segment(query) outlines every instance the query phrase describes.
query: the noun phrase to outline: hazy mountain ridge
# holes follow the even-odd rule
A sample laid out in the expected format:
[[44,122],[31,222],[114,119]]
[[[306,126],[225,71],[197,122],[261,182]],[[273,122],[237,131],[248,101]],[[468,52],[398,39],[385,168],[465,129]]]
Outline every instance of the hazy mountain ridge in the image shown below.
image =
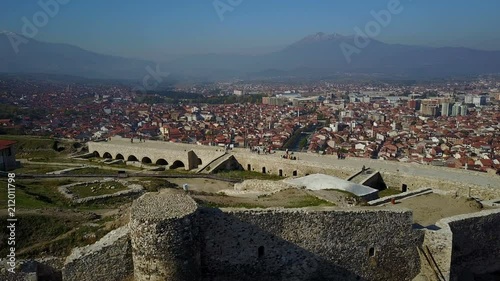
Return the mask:
[[19,52],[16,53],[14,47],[12,46],[8,36],[14,35],[4,33],[0,35],[0,72],[41,73],[60,74],[64,74],[80,76],[91,78],[103,78],[107,79],[118,78],[127,78],[134,79],[145,75],[145,68],[149,63],[144,60],[132,59],[100,54],[67,44],[41,42],[34,39],[27,39],[29,43],[21,43],[18,47]]
[[[208,80],[213,80],[238,77],[251,79],[268,75],[303,77],[318,76],[326,76],[338,73],[367,73],[413,77],[441,77],[457,75],[471,75],[500,72],[500,51],[489,51],[452,47],[435,48],[397,44],[387,44],[373,39],[363,48],[356,47],[354,36],[346,36],[338,34],[327,34],[319,32],[308,36],[278,51],[262,55],[210,54],[192,55],[176,59],[158,66],[161,72],[168,72],[179,77],[196,77]],[[13,34],[4,32],[0,36],[0,72],[67,74],[92,78],[141,80],[147,74],[146,65],[155,69],[157,64],[146,60],[134,59],[99,54],[67,44],[47,43],[29,39],[29,43],[19,45],[19,53],[15,54],[8,37]],[[350,56],[350,63],[346,58],[341,45],[355,47],[358,51]]]

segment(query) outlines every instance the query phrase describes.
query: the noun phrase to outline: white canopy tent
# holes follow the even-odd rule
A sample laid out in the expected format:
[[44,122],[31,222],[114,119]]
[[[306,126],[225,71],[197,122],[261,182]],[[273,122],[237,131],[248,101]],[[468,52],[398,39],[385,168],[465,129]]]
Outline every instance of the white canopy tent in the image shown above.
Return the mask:
[[285,179],[284,182],[290,185],[297,187],[304,187],[311,190],[315,190],[334,189],[346,191],[354,194],[358,196],[363,197],[378,192],[378,190],[370,187],[354,183],[343,179],[328,175],[322,174],[312,174],[307,176],[298,178],[293,178]]

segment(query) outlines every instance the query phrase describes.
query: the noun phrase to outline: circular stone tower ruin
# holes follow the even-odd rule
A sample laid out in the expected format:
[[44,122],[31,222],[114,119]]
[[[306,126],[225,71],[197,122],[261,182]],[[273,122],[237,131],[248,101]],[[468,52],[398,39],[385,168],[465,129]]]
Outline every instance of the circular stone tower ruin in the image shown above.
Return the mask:
[[186,195],[166,190],[160,193],[148,193],[133,202],[129,226],[132,247],[133,251],[134,275],[136,281],[157,281],[170,280],[174,281],[189,280],[200,280],[200,244],[197,238],[198,232],[196,211],[198,206],[193,199]]

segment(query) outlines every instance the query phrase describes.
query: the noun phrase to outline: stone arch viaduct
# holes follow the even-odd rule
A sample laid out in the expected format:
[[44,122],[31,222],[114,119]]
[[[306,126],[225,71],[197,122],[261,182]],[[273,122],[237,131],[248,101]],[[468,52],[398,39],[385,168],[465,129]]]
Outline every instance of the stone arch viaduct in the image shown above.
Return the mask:
[[218,147],[200,146],[154,141],[139,142],[139,139],[132,142],[128,139],[113,137],[111,140],[99,142],[88,142],[89,152],[99,157],[111,159],[121,159],[127,161],[135,161],[147,164],[153,164],[166,166],[172,169],[183,167],[185,170],[189,170],[199,168],[207,164],[225,154],[224,149]]

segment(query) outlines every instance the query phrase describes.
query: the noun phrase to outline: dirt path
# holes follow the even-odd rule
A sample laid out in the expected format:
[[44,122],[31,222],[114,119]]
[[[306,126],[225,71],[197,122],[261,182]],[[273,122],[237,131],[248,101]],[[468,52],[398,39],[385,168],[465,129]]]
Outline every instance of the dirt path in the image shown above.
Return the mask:
[[480,204],[473,200],[467,200],[467,198],[459,197],[455,198],[448,196],[432,193],[407,199],[400,201],[395,205],[384,205],[388,208],[397,208],[404,207],[413,210],[413,216],[414,222],[424,226],[434,225],[440,219],[461,214],[471,213],[481,211],[482,209]]

